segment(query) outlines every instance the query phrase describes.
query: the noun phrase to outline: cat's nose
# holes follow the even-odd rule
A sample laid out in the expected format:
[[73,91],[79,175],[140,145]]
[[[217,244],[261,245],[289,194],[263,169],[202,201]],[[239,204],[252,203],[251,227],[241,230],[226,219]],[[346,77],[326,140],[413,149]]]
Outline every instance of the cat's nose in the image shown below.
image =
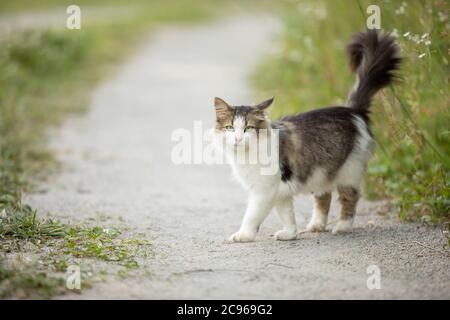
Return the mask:
[[243,138],[242,136],[235,136],[235,144],[237,144],[241,142]]

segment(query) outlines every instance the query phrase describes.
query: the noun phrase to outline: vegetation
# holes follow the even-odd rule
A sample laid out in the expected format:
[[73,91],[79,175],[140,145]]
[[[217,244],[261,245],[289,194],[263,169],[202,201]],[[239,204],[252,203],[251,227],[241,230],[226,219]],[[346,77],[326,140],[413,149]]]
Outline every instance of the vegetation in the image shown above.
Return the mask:
[[254,81],[262,96],[275,95],[277,105],[272,109],[275,117],[285,114],[302,111],[329,105],[344,104],[346,96],[354,81],[354,76],[349,71],[345,47],[352,33],[366,29],[367,7],[372,3],[381,7],[381,25],[384,30],[392,33],[397,37],[404,59],[402,71],[402,83],[379,94],[372,108],[373,129],[378,143],[376,155],[369,165],[365,191],[369,197],[386,197],[392,199],[402,219],[419,219],[435,222],[450,219],[450,116],[448,88],[449,28],[447,1],[433,0],[408,2],[394,1],[287,1],[283,3],[282,12],[285,29],[278,52],[265,61],[254,76]]
[[[80,267],[82,288],[90,287],[91,283],[102,279],[99,275],[105,276],[138,274],[139,261],[152,255],[151,245],[145,239],[124,237],[117,227],[103,227],[84,225],[67,225],[47,219],[36,219],[36,212],[25,210],[14,216],[7,217],[2,220],[0,226],[0,249],[6,256],[0,256],[0,298],[48,298],[55,294],[61,294],[68,291],[65,285],[65,274],[70,266]],[[108,264],[108,269],[99,268],[99,262],[104,262]],[[94,267],[93,260],[97,261]]]
[[19,269],[15,267],[7,267],[0,263],[0,298],[14,297],[17,298],[48,298],[55,294],[62,292],[62,287],[64,283],[63,279],[59,277],[49,276],[44,272],[36,272],[36,268],[25,268]]

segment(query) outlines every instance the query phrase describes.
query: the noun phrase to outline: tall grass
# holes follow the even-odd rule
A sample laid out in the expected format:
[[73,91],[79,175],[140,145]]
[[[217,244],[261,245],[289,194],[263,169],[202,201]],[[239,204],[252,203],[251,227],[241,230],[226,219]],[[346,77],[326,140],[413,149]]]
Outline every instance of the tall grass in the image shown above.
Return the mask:
[[275,117],[288,113],[302,111],[329,105],[342,105],[354,81],[354,76],[350,72],[344,48],[354,32],[366,30],[366,7],[372,3],[381,6],[381,22],[383,30],[396,35],[405,61],[401,72],[403,78],[402,83],[379,94],[373,104],[372,111],[373,126],[378,145],[374,159],[369,163],[366,193],[369,197],[389,197],[396,204],[401,218],[408,219],[421,217],[426,220],[437,220],[450,218],[450,118],[448,87],[449,30],[448,13],[448,2],[439,0],[409,1],[321,1],[285,1],[282,6],[282,16],[286,28],[282,38],[280,50],[265,62],[254,76],[255,83],[263,95],[276,95],[277,102],[273,112]]

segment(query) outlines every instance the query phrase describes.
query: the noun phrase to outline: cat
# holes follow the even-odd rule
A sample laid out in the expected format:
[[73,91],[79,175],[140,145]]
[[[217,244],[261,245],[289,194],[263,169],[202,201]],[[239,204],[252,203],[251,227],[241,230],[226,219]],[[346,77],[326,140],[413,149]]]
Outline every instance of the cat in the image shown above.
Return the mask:
[[[357,74],[356,83],[349,93],[346,105],[318,109],[303,113],[284,117],[276,121],[270,121],[267,115],[267,109],[273,103],[273,98],[253,106],[231,106],[222,99],[215,97],[216,122],[213,131],[216,141],[225,141],[225,147],[220,147],[227,155],[235,176],[249,192],[248,205],[239,230],[228,238],[232,242],[245,242],[254,241],[260,226],[274,207],[284,227],[273,235],[278,240],[295,240],[298,234],[293,205],[293,197],[299,193],[308,193],[314,196],[315,204],[311,219],[306,228],[310,232],[325,231],[333,191],[337,190],[341,206],[340,219],[332,230],[332,234],[351,232],[360,194],[360,187],[368,161],[374,149],[374,140],[370,128],[369,113],[372,97],[380,90],[397,80],[401,59],[398,46],[393,36],[374,30],[369,30],[355,34],[347,48],[351,70]],[[269,133],[277,131],[279,144],[278,169],[273,175],[262,174],[258,163],[249,164],[236,161],[236,155],[248,152],[250,143],[261,140],[260,132],[265,131]]]

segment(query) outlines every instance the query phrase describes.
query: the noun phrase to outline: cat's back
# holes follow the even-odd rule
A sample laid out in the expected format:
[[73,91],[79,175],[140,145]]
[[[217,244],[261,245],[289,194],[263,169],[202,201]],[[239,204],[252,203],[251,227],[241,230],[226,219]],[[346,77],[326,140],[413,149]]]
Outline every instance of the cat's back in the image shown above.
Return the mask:
[[309,111],[292,115],[286,115],[273,123],[279,125],[285,123],[293,125],[299,129],[303,129],[305,130],[309,128],[318,127],[323,128],[329,126],[333,127],[336,126],[345,126],[353,120],[355,116],[359,116],[362,120],[367,121],[365,115],[361,114],[354,109],[342,106],[331,106],[333,107],[328,107],[316,109]]
[[281,166],[283,171],[288,173],[285,177],[285,181],[294,176],[302,182],[306,182],[318,167],[329,178],[333,178],[352,153],[357,150],[362,130],[370,134],[366,118],[353,109],[338,106],[312,110],[304,113],[282,117],[273,123],[273,129],[279,129]]
[[300,138],[304,144],[318,144],[323,145],[340,143],[341,148],[345,146],[352,147],[352,144],[358,132],[358,127],[355,123],[355,119],[359,119],[366,123],[367,119],[353,109],[340,106],[333,107],[321,108],[298,114],[285,116],[281,118],[273,123],[273,128],[280,129],[280,134],[282,137],[287,135],[291,136],[291,139]]

